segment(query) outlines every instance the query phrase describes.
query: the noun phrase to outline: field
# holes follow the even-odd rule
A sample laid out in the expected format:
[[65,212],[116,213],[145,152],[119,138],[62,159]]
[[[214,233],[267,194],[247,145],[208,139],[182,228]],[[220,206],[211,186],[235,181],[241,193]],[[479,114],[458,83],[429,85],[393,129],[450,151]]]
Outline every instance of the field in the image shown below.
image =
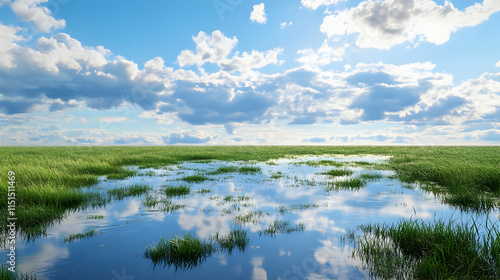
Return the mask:
[[[224,147],[0,147],[1,216],[4,221],[7,217],[8,172],[15,172],[17,226],[23,240],[33,241],[46,235],[48,230],[66,217],[68,212],[101,207],[111,202],[146,195],[144,205],[151,208],[161,205],[166,213],[182,210],[186,205],[174,203],[172,199],[185,197],[193,193],[209,195],[210,189],[194,190],[190,185],[214,181],[213,176],[231,176],[237,174],[256,176],[261,173],[260,167],[251,166],[256,162],[269,162],[285,157],[311,155],[378,155],[391,157],[387,163],[368,166],[373,169],[394,171],[397,179],[405,183],[409,189],[417,182],[424,191],[437,197],[444,203],[462,211],[480,215],[498,210],[500,194],[500,147],[397,147],[349,146],[343,147],[313,146],[237,146]],[[445,221],[430,223],[410,219],[388,224],[376,224],[362,225],[345,238],[355,244],[355,252],[378,278],[392,278],[403,269],[410,267],[418,277],[424,278],[430,275],[434,278],[466,278],[475,274],[487,279],[500,276],[498,249],[500,245],[498,230],[492,225],[485,234],[477,230],[473,220],[457,226]],[[122,180],[135,177],[140,170],[167,168],[186,161],[203,163],[215,160],[227,162],[247,162],[241,166],[224,166],[203,174],[186,175],[182,179],[184,185],[162,187],[160,198],[151,196],[151,187],[137,183],[128,187],[117,187],[104,192],[92,188],[104,175],[109,180]],[[147,250],[147,256],[154,256],[154,263],[177,264],[182,257],[165,260],[159,249],[171,250],[173,244],[187,244],[194,241],[198,246],[209,248],[209,252],[187,257],[191,263],[180,266],[191,266],[217,251],[224,251],[223,241],[233,236],[214,237],[206,242],[188,234],[167,240],[162,238],[156,246]],[[471,268],[450,270],[450,261],[437,258],[434,262],[424,258],[439,245],[442,239],[437,238],[428,245],[414,236],[427,235],[431,236],[442,235],[444,239],[463,241],[473,251],[462,262],[473,262],[478,265]],[[354,191],[364,187],[366,182],[379,180],[381,175],[365,173],[358,177],[342,181],[332,181],[325,189],[329,191]],[[331,168],[317,174],[326,178],[351,176],[353,167],[363,167],[364,162],[354,162],[346,167],[330,165],[328,161],[303,163]],[[269,227],[260,232],[273,238],[277,231],[301,232],[305,225],[289,225],[275,220]],[[226,196],[220,201],[244,207],[251,198],[243,196]],[[385,263],[374,263],[375,255],[389,248],[397,258],[391,258]],[[378,245],[397,238],[405,239],[396,246],[376,247],[367,236],[376,236]],[[283,206],[280,211],[286,212],[321,207],[313,204]],[[265,215],[259,212],[249,212],[240,216],[240,221],[251,221]],[[90,231],[84,234],[68,236],[67,242],[92,237],[94,233]],[[445,256],[464,255],[459,249],[451,246]],[[410,252],[399,252],[400,248],[408,247],[408,242],[417,248]],[[246,237],[237,245],[242,252],[247,243]],[[272,178],[278,180],[283,174],[274,173]],[[2,224],[3,238],[7,231],[6,224]],[[95,215],[88,219],[100,220],[101,216]],[[172,255],[183,254],[176,251],[170,251]],[[138,166],[133,171],[127,166]],[[242,231],[234,229],[233,233]]]

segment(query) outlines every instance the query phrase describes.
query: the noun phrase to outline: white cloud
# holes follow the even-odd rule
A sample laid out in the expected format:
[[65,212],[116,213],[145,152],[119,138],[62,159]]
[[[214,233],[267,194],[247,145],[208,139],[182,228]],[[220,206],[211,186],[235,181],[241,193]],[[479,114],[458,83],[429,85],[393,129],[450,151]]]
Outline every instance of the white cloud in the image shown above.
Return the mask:
[[356,45],[363,48],[371,48],[388,49],[395,45],[410,41],[419,40],[439,45],[448,41],[452,33],[464,27],[475,26],[488,19],[490,15],[500,11],[500,2],[496,0],[484,0],[482,4],[477,3],[461,11],[454,7],[450,1],[441,6],[430,0],[401,1],[397,0],[386,0],[382,1],[364,1],[356,7],[325,17],[320,30],[330,36],[358,33]]
[[332,62],[338,61],[342,61],[343,56],[347,45],[339,48],[333,49],[328,43],[326,39],[320,48],[316,51],[310,48],[305,49],[297,51],[297,55],[298,54],[302,56],[295,60],[307,66],[318,67],[330,64]]
[[301,0],[301,2],[302,6],[315,10],[322,5],[329,6],[327,5],[337,4],[338,2],[345,1],[343,0]]
[[257,22],[261,24],[265,24],[267,20],[267,16],[266,16],[264,3],[260,3],[262,4],[254,5],[250,16],[250,20],[253,22]]
[[496,64],[496,67],[500,67],[500,62],[499,60]]
[[48,0],[16,0],[10,5],[16,16],[25,21],[33,23],[38,31],[45,32],[49,32],[53,29],[59,29],[65,27],[65,20],[57,20],[51,15],[51,11],[46,7],[39,5],[42,3],[48,2]]
[[20,28],[5,26],[0,23],[0,68],[11,68],[16,66],[13,60],[12,50],[17,46],[15,42],[23,40],[22,36],[16,35]]
[[240,56],[239,52],[234,53],[234,57],[228,58],[231,52],[236,45],[238,41],[236,37],[231,38],[225,37],[221,31],[217,30],[210,36],[201,31],[197,37],[193,37],[193,40],[196,44],[196,48],[195,52],[188,50],[183,50],[178,57],[179,66],[183,67],[187,65],[196,65],[201,66],[206,63],[215,63],[224,71],[230,72],[237,71],[243,72],[256,68],[261,68],[269,64],[276,64],[279,62],[277,57],[283,50],[278,48],[264,52],[254,51],[253,49],[251,53],[243,52]]
[[288,26],[290,26],[294,23],[292,22],[288,22],[290,23],[284,22],[280,23],[281,30],[282,29],[283,29],[287,27]]

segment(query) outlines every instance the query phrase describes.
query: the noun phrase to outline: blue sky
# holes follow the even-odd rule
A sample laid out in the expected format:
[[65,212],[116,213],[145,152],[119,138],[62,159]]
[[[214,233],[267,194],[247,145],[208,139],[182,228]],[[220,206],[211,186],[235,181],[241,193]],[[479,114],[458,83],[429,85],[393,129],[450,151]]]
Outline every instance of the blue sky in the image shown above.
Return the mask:
[[499,0],[469,1],[395,0],[359,1],[327,0],[250,1],[236,0],[172,0],[168,1],[96,0],[0,0],[0,145],[236,145],[281,144],[342,145],[346,144],[421,145],[499,145],[500,139],[500,5]]

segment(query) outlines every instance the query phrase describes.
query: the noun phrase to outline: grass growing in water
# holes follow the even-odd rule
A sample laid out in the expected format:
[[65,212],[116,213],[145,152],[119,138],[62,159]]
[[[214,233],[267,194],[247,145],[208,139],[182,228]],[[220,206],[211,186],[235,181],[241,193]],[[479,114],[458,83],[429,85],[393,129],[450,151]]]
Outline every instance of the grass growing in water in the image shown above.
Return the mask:
[[180,179],[187,182],[196,183],[202,182],[208,180],[212,180],[214,179],[201,175],[190,175],[192,176],[187,176]]
[[215,171],[208,174],[216,174],[233,173],[252,174],[261,172],[261,168],[260,167],[246,166],[241,167],[233,166],[225,166],[219,168]]
[[376,181],[381,179],[384,177],[380,174],[371,174],[363,173],[365,174],[360,174],[360,176],[359,177],[364,180],[371,181]]
[[285,213],[290,213],[295,210],[302,210],[321,207],[320,205],[316,204],[293,204],[289,206],[285,206],[283,205],[277,208],[278,212],[282,215],[287,214]]
[[384,279],[395,278],[400,279],[404,278],[427,279],[500,279],[500,231],[497,223],[485,224],[485,232],[479,231],[482,227],[473,220],[465,224],[457,224],[452,221],[446,222],[442,221],[430,222],[410,219],[400,221],[391,225],[384,224],[366,225],[358,227],[364,235],[356,238],[353,234],[348,235],[346,240],[352,240],[357,242],[353,255],[360,258],[373,275]]
[[110,189],[108,191],[108,195],[112,197],[117,200],[121,200],[127,197],[138,196],[151,190],[150,186],[136,184],[129,187],[121,187]]
[[145,258],[151,259],[152,262],[155,267],[159,264],[163,264],[164,267],[171,267],[172,265],[176,268],[190,269],[200,264],[217,249],[213,243],[201,240],[190,233],[187,233],[182,236],[175,236],[168,240],[161,238],[158,244],[147,247],[144,254]]
[[359,178],[350,178],[346,180],[332,182],[328,182],[327,185],[326,190],[329,191],[351,190],[357,190],[362,188],[366,186],[366,181]]
[[164,193],[168,196],[185,196],[190,194],[190,188],[187,186],[170,186],[164,189]]
[[88,238],[89,238],[95,235],[96,233],[95,229],[91,229],[83,233],[71,234],[68,236],[64,238],[64,242],[73,242],[81,239]]
[[1,266],[0,269],[0,280],[35,280],[40,279],[35,274],[25,273],[19,273],[21,272],[14,273],[8,270],[8,268],[4,266]]
[[328,171],[320,173],[320,174],[324,175],[335,176],[348,176],[353,174],[353,171],[345,169],[333,169]]
[[87,219],[104,219],[104,215],[87,215]]
[[234,229],[226,235],[220,235],[218,232],[210,238],[216,242],[202,240],[189,233],[185,233],[184,236],[175,236],[168,240],[161,238],[159,243],[151,246],[147,247],[143,257],[150,259],[155,267],[159,264],[163,264],[164,268],[173,266],[177,269],[191,269],[203,263],[207,257],[211,256],[213,253],[226,251],[230,253],[236,248],[243,252],[249,242],[246,230],[238,229]]
[[294,226],[291,225],[289,221],[277,220],[265,230],[259,232],[259,235],[265,234],[274,237],[278,234],[283,233],[289,234],[295,232],[300,232],[305,230],[305,226],[302,222]]

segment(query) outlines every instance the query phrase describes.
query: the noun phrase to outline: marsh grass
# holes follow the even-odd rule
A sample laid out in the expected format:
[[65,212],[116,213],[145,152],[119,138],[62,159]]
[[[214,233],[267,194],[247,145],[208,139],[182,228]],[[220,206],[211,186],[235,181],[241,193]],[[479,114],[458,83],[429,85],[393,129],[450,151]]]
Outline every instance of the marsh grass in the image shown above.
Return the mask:
[[431,222],[417,219],[410,219],[391,224],[370,224],[357,227],[362,231],[362,236],[356,237],[351,233],[346,236],[347,240],[355,241],[354,256],[359,257],[374,276],[384,279],[394,278],[399,279],[405,278],[424,279],[500,279],[500,239],[498,223],[487,222],[483,225],[477,224],[473,219],[465,223],[457,223],[453,221],[435,221]]
[[365,187],[366,185],[366,181],[359,178],[349,178],[346,180],[337,181],[331,182],[327,182],[327,185],[326,190],[329,191],[351,190],[358,190]]
[[222,235],[218,231],[213,237],[212,235],[211,239],[218,243],[220,250],[227,251],[230,255],[236,247],[240,252],[244,252],[249,243],[249,239],[247,236],[247,230],[241,229],[234,229],[226,235]]
[[4,266],[0,266],[0,280],[38,280],[42,279],[32,273],[19,273],[21,272],[14,273],[8,270],[8,267]]
[[153,209],[158,211],[170,213],[173,212],[183,209],[187,207],[187,205],[183,204],[175,204],[169,196],[162,196],[158,194],[150,194],[148,193],[143,199],[141,202],[142,205],[149,210],[153,210]]
[[353,174],[353,172],[352,170],[344,169],[333,169],[328,171],[320,173],[320,174],[325,175],[337,177],[338,176],[348,176]]
[[212,191],[208,189],[199,189],[192,191],[195,193],[202,194],[207,193],[211,193]]
[[194,175],[192,175],[183,177],[181,180],[192,183],[198,183],[209,180],[214,180],[214,179],[198,174]]
[[189,186],[167,186],[164,190],[165,195],[168,196],[185,196],[189,195],[191,191]]
[[[123,178],[134,175],[122,167],[127,166],[138,166],[142,168],[167,168],[184,161],[266,161],[291,156],[336,154],[351,155],[368,154],[393,156],[384,168],[395,170],[398,178],[406,182],[434,182],[443,187],[441,192],[447,192],[449,203],[460,203],[462,208],[473,210],[481,203],[498,207],[498,199],[500,195],[500,147],[459,147],[403,146],[399,147],[381,146],[252,146],[162,147],[0,147],[0,174],[5,174],[12,169],[16,174],[16,197],[18,204],[23,206],[17,208],[18,223],[20,234],[30,237],[43,233],[47,227],[61,219],[68,210],[89,207],[98,207],[106,204],[106,198],[97,194],[78,192],[78,188],[95,184],[100,176],[111,178]],[[0,217],[6,217],[7,201],[7,176],[0,176]],[[480,199],[464,199],[464,189],[469,190],[471,195]],[[0,227],[2,233],[6,233],[5,222]]]
[[109,196],[116,200],[121,200],[128,197],[139,196],[151,190],[151,187],[144,185],[136,184],[128,187],[119,187],[111,189],[110,188],[107,192]]
[[187,233],[182,236],[175,236],[168,240],[163,239],[163,236],[158,243],[148,247],[147,246],[144,254],[145,258],[150,259],[155,267],[159,264],[161,264],[165,267],[170,267],[173,265],[176,269],[180,268],[185,269],[191,269],[204,262],[205,259],[217,250],[217,249],[212,242],[206,242],[196,237],[190,233]]
[[263,234],[268,235],[272,237],[276,237],[277,234],[279,234],[283,233],[288,234],[296,232],[301,232],[305,230],[305,225],[302,223],[292,226],[289,221],[280,220],[276,220],[267,228],[263,231],[259,231],[259,236]]
[[233,220],[234,223],[239,224],[243,224],[243,225],[251,223],[253,224],[257,224],[259,222],[259,218],[264,217],[264,214],[262,210],[257,210],[259,211],[254,211],[244,214],[236,216]]
[[223,166],[212,172],[211,172],[207,174],[213,175],[218,174],[233,173],[250,174],[261,173],[261,169],[260,167],[248,166],[236,167],[238,166]]
[[289,206],[287,206],[283,205],[277,208],[277,211],[282,215],[287,214],[285,213],[290,213],[296,210],[304,210],[313,208],[317,208],[321,207],[320,205],[316,204],[293,204]]
[[373,174],[363,173],[365,174],[360,174],[359,178],[360,178],[367,181],[377,181],[383,178],[383,175],[379,174]]
[[87,219],[104,219],[104,215],[87,215]]
[[183,269],[191,269],[199,265],[204,262],[206,258],[217,252],[225,252],[232,253],[235,248],[243,252],[248,245],[249,241],[247,235],[247,231],[242,229],[234,229],[226,235],[222,235],[218,232],[213,236],[210,237],[210,241],[201,240],[190,233],[186,233],[182,236],[177,235],[168,240],[161,238],[159,243],[146,247],[144,257],[151,260],[155,268],[159,263],[165,267],[174,266],[176,270],[180,268]]
[[79,240],[92,237],[93,236],[96,234],[96,230],[95,229],[91,229],[83,233],[70,234],[69,236],[68,236],[64,238],[64,242],[67,243],[73,242]]
[[330,160],[321,160],[317,161],[306,161],[296,163],[298,164],[302,164],[312,166],[325,166],[342,167],[346,165],[346,162],[342,162]]

